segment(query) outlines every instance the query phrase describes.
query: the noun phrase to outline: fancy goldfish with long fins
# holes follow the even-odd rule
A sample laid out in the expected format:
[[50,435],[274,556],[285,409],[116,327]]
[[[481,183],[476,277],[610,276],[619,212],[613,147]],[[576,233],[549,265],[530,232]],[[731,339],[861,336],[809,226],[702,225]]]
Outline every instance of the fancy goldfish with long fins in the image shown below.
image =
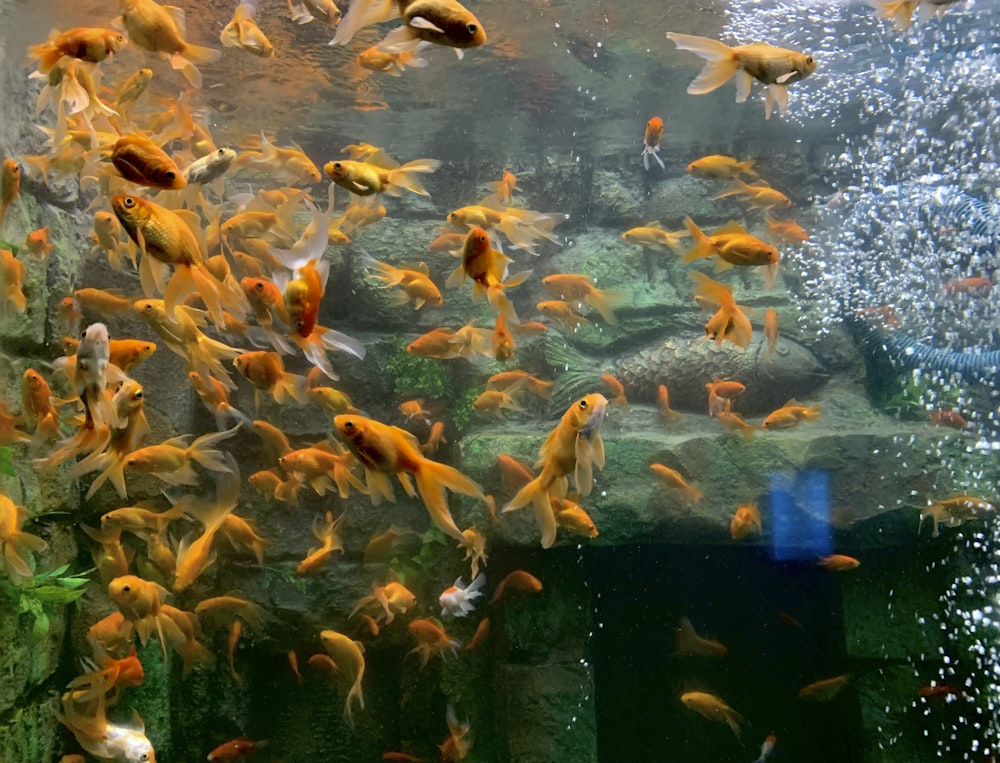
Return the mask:
[[645,170],[649,171],[649,158],[652,157],[659,165],[661,169],[665,169],[665,165],[659,155],[660,145],[663,136],[664,124],[662,118],[655,116],[648,120],[645,130],[643,141],[644,145],[641,156]]
[[504,314],[513,322],[517,322],[517,317],[513,307],[506,295],[506,290],[524,282],[533,271],[522,271],[508,278],[507,271],[512,260],[500,252],[492,248],[488,235],[482,227],[473,224],[464,241],[462,251],[462,262],[449,276],[446,283],[447,289],[463,285],[467,277],[472,280],[473,297],[480,299],[485,296],[492,307],[500,313]]

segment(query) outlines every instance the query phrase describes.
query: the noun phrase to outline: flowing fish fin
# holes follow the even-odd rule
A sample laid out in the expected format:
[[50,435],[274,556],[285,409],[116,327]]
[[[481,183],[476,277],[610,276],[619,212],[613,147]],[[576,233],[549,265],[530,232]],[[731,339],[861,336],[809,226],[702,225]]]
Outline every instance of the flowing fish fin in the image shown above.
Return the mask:
[[744,103],[750,95],[753,78],[749,73],[743,70],[739,70],[736,74],[736,103]]
[[329,45],[345,45],[352,40],[359,30],[365,27],[387,21],[397,16],[398,12],[395,0],[353,0],[337,28],[337,32]]
[[733,50],[719,41],[697,36],[674,33],[668,33],[667,37],[675,43],[678,49],[691,51],[707,61],[700,75],[688,85],[687,92],[690,94],[706,94],[725,84],[738,70],[739,66]]

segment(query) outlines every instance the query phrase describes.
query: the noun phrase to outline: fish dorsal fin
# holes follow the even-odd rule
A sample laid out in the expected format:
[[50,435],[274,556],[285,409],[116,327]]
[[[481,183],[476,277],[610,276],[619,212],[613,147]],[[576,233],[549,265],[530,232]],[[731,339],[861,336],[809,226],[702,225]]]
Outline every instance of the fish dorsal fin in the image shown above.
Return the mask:
[[475,206],[481,206],[496,211],[501,211],[506,210],[504,206],[497,198],[494,193],[479,200]]
[[420,261],[416,262],[409,262],[401,264],[401,269],[419,273],[425,276],[429,276],[429,269],[426,263],[427,262]]
[[659,230],[663,230],[661,223],[658,221],[650,221],[645,224],[645,227]]
[[734,220],[731,220],[722,227],[713,232],[713,235],[718,235],[741,234],[748,235],[748,234],[744,227],[738,222]]
[[163,10],[167,12],[177,27],[181,37],[186,37],[186,24],[185,11],[180,7],[169,5],[162,5]]
[[191,231],[198,243],[199,248],[203,257],[206,253],[206,244],[204,234],[202,229],[200,216],[192,210],[184,209],[172,210]]
[[750,187],[769,188],[771,187],[767,181],[763,179],[758,179],[749,185]]

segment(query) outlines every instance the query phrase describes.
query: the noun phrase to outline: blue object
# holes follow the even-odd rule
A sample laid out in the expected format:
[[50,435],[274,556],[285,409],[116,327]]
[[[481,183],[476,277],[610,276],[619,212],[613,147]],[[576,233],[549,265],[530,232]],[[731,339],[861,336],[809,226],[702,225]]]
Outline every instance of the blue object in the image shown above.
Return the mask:
[[776,561],[790,560],[813,559],[831,554],[829,481],[826,471],[805,471],[792,474],[773,474],[771,478],[770,503],[773,528],[773,556]]

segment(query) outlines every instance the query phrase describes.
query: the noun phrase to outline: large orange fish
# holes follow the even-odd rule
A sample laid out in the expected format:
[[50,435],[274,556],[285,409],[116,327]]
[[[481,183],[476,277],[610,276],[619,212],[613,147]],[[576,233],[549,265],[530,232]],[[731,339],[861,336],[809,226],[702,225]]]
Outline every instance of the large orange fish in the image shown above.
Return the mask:
[[460,59],[464,48],[478,47],[486,42],[486,33],[477,18],[456,0],[354,0],[340,23],[336,34],[330,44],[347,44],[360,29],[398,17],[403,20],[404,26],[392,31],[378,46],[380,50],[396,53],[414,50],[423,41],[453,48]]
[[[334,417],[334,431],[365,468],[368,489],[375,506],[384,498],[394,502],[394,494],[388,475],[395,473],[408,495],[414,496],[419,493],[432,520],[438,528],[464,545],[468,540],[457,527],[447,504],[446,489],[485,500],[485,496],[479,485],[453,467],[427,459],[420,453],[418,440],[406,431],[355,414],[343,414]],[[411,481],[410,475],[416,480],[416,491]]]
[[781,114],[787,113],[787,85],[805,78],[815,71],[817,61],[810,55],[761,43],[738,46],[731,48],[718,41],[702,37],[667,32],[667,37],[673,41],[679,49],[692,51],[707,61],[698,77],[689,84],[687,90],[689,94],[706,94],[718,88],[736,75],[737,81],[737,102],[742,103],[749,97],[752,80],[756,79],[767,86],[767,96],[765,108],[766,118],[770,118],[775,102]]
[[464,241],[461,255],[463,261],[450,275],[446,283],[447,288],[460,287],[468,276],[472,281],[473,297],[480,299],[485,296],[492,307],[500,313],[504,314],[513,322],[517,322],[517,317],[513,307],[506,295],[505,290],[523,283],[530,276],[531,271],[522,271],[507,279],[507,270],[512,260],[500,252],[492,248],[488,235],[482,227],[473,224]]
[[183,174],[171,158],[153,141],[143,135],[131,134],[123,136],[117,140],[111,151],[110,158],[113,165],[124,178],[139,185],[164,189],[183,189],[187,184]]
[[563,499],[568,493],[567,475],[573,472],[577,494],[584,496],[589,495],[592,488],[594,466],[602,470],[605,462],[604,445],[599,433],[609,401],[602,395],[596,392],[580,399],[571,405],[541,446],[539,460],[536,465],[541,467],[541,472],[518,492],[504,508],[504,512],[516,510],[532,502],[536,521],[541,532],[541,542],[544,549],[552,546],[556,536],[556,522],[550,506],[550,493]]
[[99,64],[126,44],[126,39],[121,33],[111,29],[80,27],[61,32],[54,31],[47,42],[29,48],[29,57],[39,59],[38,70],[44,74],[55,68],[64,56]]

